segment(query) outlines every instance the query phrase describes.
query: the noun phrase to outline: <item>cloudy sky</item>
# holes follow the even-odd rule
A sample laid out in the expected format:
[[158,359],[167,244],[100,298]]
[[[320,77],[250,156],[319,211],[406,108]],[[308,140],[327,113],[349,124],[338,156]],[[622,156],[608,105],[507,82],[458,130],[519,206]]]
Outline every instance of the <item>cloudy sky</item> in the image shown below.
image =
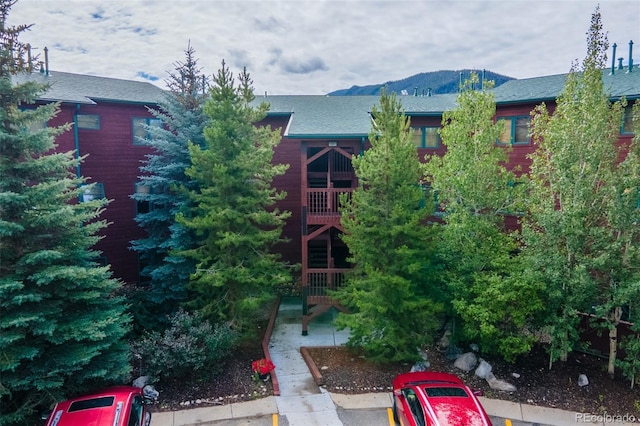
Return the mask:
[[566,73],[574,60],[585,58],[586,36],[592,14],[599,3],[603,22],[610,44],[618,43],[617,56],[628,60],[629,40],[635,40],[634,62],[640,65],[640,0],[396,0],[110,0],[19,0],[9,15],[9,24],[34,24],[20,39],[35,47],[43,60],[43,48],[48,46],[50,70],[150,81],[161,87],[176,62],[183,61],[188,42],[194,48],[201,68],[207,74],[216,73],[223,59],[235,74],[246,66],[253,79],[256,94],[323,94],[339,89],[397,80],[422,72],[442,70],[484,69],[517,78]]

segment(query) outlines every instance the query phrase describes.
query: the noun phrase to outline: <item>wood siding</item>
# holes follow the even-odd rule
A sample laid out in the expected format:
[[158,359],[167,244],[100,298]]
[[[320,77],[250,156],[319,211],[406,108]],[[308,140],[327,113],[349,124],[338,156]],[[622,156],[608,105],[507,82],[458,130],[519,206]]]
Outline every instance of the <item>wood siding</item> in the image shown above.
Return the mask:
[[[135,223],[136,203],[130,197],[133,193],[142,162],[151,151],[146,145],[133,145],[132,122],[133,117],[152,117],[145,105],[110,103],[100,103],[96,105],[82,105],[76,110],[80,114],[97,114],[100,118],[100,130],[77,129],[77,144],[80,156],[86,156],[79,167],[80,175],[86,178],[88,182],[103,182],[106,198],[111,200],[101,218],[108,222],[109,226],[102,231],[104,238],[96,245],[96,249],[101,251],[116,277],[127,283],[136,283],[138,279],[138,265],[137,254],[130,249],[130,241],[144,237],[144,231]],[[58,116],[49,122],[49,126],[55,126],[65,123],[73,123],[76,106],[64,103]],[[70,151],[76,148],[75,133],[73,129],[57,137],[58,151]]]
[[[115,276],[129,283],[136,283],[138,279],[138,263],[136,253],[130,250],[130,241],[144,237],[144,231],[135,223],[136,203],[129,197],[134,192],[140,166],[151,149],[145,145],[133,145],[132,122],[133,117],[152,117],[146,105],[102,102],[95,105],[85,105],[63,104],[59,114],[49,122],[50,127],[73,121],[74,113],[99,115],[100,119],[100,130],[77,129],[79,152],[81,156],[88,155],[81,165],[80,173],[90,181],[103,183],[106,196],[111,202],[101,217],[111,224],[103,231],[104,237],[95,248],[102,251]],[[339,216],[335,214],[336,194],[351,190],[343,188],[309,188],[309,182],[305,162],[310,148],[320,149],[328,146],[330,139],[318,139],[304,140],[283,136],[290,119],[290,115],[277,115],[268,117],[257,125],[267,125],[279,130],[283,138],[274,153],[273,162],[279,164],[289,164],[285,175],[275,178],[274,187],[287,193],[286,197],[276,205],[278,209],[292,212],[283,230],[283,235],[289,241],[277,247],[284,260],[293,264],[307,263],[304,244],[308,226],[327,224],[333,226],[339,225]],[[536,149],[533,143],[512,146],[509,156],[509,167],[519,167],[523,173],[529,170],[530,161],[526,157]],[[498,106],[496,117],[528,116],[535,105],[531,104]],[[57,137],[57,151],[73,151],[76,145],[74,129]],[[440,126],[441,116],[416,116],[411,118],[411,126]],[[421,162],[429,155],[443,155],[447,149],[441,144],[436,148],[419,148],[418,153]],[[358,139],[342,139],[338,141],[340,147],[346,147],[358,154],[362,148],[362,141]],[[620,135],[620,141],[624,143],[629,141],[633,135]],[[515,225],[517,220],[511,217],[509,227]],[[553,112],[553,102],[547,106]],[[364,148],[369,148],[369,143],[365,141]]]

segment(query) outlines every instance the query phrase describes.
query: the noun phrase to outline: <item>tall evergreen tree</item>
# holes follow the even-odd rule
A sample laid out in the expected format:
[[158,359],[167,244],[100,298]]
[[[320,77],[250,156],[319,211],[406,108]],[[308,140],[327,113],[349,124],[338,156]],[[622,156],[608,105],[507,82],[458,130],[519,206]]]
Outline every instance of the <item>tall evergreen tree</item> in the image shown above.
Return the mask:
[[203,110],[206,93],[206,78],[198,67],[194,49],[190,45],[185,52],[185,62],[176,62],[175,71],[170,73],[166,82],[169,90],[157,110],[151,110],[155,117],[161,120],[165,127],[153,126],[146,127],[151,138],[146,142],[155,149],[141,168],[142,174],[139,184],[145,186],[149,191],[137,192],[132,198],[149,206],[148,210],[138,212],[136,220],[147,233],[146,238],[131,242],[133,249],[138,252],[144,265],[140,275],[149,279],[148,285],[142,285],[138,292],[134,320],[142,329],[157,328],[165,322],[169,314],[176,312],[179,305],[187,299],[187,285],[190,275],[195,271],[195,264],[193,260],[180,255],[180,251],[193,247],[195,237],[192,231],[175,221],[176,214],[182,210],[188,210],[188,200],[184,194],[176,190],[180,185],[191,188],[194,184],[184,171],[191,165],[188,147],[188,142],[204,147],[203,131],[208,119]]
[[457,101],[459,107],[443,114],[442,142],[448,150],[443,157],[432,155],[424,166],[425,176],[438,194],[438,200],[444,211],[442,244],[440,248],[447,271],[447,284],[454,312],[462,321],[456,328],[460,330],[463,338],[472,339],[482,345],[484,351],[498,353],[511,361],[519,354],[528,352],[534,339],[522,332],[542,306],[536,290],[513,274],[517,260],[513,255],[518,245],[515,234],[505,232],[504,213],[514,213],[521,208],[523,186],[515,172],[506,169],[509,148],[495,144],[503,128],[495,121],[496,105],[493,93],[486,89],[492,85],[484,81],[482,90],[477,90],[478,76],[474,74],[464,85]]
[[369,135],[371,146],[364,154],[353,158],[352,162],[360,186],[352,192],[350,199],[343,198],[341,223],[345,231],[343,238],[348,247],[355,266],[346,283],[335,295],[352,313],[339,315],[337,323],[350,329],[349,345],[363,349],[372,360],[383,361],[415,360],[418,356],[416,348],[430,342],[443,308],[440,302],[440,280],[434,257],[435,247],[434,228],[426,226],[427,218],[433,213],[433,202],[425,202],[421,181],[420,163],[411,132],[410,123],[394,93],[390,95],[383,91],[380,98],[380,105],[373,107],[374,124]]
[[603,33],[600,13],[598,7],[593,15],[587,36],[587,54],[581,68],[573,64],[552,116],[543,103],[533,111],[533,135],[538,146],[532,157],[531,177],[532,183],[528,199],[529,210],[523,228],[528,275],[547,286],[546,313],[546,328],[551,338],[550,363],[562,359],[579,344],[578,326],[582,313],[595,311],[605,319],[612,338],[609,371],[613,375],[616,344],[616,330],[622,307],[639,297],[639,263],[638,195],[640,165],[636,139],[621,151],[617,142],[623,115],[623,101],[611,103],[601,77],[606,64],[607,36]]
[[178,214],[178,222],[196,233],[197,243],[195,247],[181,253],[196,261],[196,268],[189,285],[195,296],[190,305],[215,320],[230,320],[241,328],[250,319],[256,307],[273,294],[274,287],[291,281],[290,269],[273,250],[275,245],[284,242],[281,236],[284,223],[290,212],[281,212],[274,205],[276,201],[284,198],[286,194],[272,187],[274,177],[284,174],[289,165],[272,164],[273,152],[280,140],[280,131],[254,125],[265,116],[268,106],[264,104],[255,109],[251,104],[254,98],[251,79],[245,69],[240,75],[237,87],[231,73],[224,62],[215,77],[204,110],[209,122],[204,131],[205,142],[202,147],[190,142],[191,165],[185,173],[195,184],[195,188],[185,188],[184,193],[188,198],[191,208]]
[[0,425],[26,424],[36,409],[68,394],[84,390],[99,383],[129,378],[128,346],[124,338],[130,327],[125,300],[113,294],[121,287],[107,268],[98,264],[99,253],[91,249],[100,238],[96,233],[107,225],[98,218],[107,203],[103,200],[78,202],[85,180],[72,173],[78,163],[73,152],[55,152],[55,137],[71,127],[41,127],[58,113],[59,105],[52,103],[35,107],[35,101],[48,87],[34,81],[14,85],[13,74],[30,71],[24,59],[25,47],[17,38],[28,26],[9,27],[6,20],[14,0],[0,0],[0,319]]

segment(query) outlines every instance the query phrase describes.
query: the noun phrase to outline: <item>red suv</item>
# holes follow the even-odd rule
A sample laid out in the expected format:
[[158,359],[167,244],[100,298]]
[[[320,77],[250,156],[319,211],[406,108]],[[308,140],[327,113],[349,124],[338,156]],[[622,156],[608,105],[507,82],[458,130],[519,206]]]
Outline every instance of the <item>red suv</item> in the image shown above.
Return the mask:
[[439,425],[456,426],[491,426],[492,424],[475,393],[456,376],[448,373],[430,372],[414,372],[397,375],[393,382],[393,408],[394,420],[402,426],[435,426]]
[[144,395],[143,388],[127,386],[117,386],[95,393],[57,403],[48,417],[46,426],[65,426],[69,425],[98,426],[149,426],[151,421],[151,415],[146,406],[149,401]]

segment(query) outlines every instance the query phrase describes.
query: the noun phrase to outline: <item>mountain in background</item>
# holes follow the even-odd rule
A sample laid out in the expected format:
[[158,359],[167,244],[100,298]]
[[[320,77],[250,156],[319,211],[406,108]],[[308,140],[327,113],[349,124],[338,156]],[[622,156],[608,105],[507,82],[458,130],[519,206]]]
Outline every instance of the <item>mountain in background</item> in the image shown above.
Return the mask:
[[484,80],[494,81],[496,87],[507,81],[512,80],[513,78],[489,71],[482,71],[467,69],[463,70],[442,70],[417,74],[398,81],[390,81],[385,83],[363,86],[353,86],[348,89],[342,89],[334,91],[327,95],[335,96],[372,95],[379,96],[381,87],[388,87],[389,93],[394,92],[398,94],[425,96],[431,94],[435,94],[458,93],[460,84],[470,77],[470,73],[475,72],[481,80],[484,72]]

